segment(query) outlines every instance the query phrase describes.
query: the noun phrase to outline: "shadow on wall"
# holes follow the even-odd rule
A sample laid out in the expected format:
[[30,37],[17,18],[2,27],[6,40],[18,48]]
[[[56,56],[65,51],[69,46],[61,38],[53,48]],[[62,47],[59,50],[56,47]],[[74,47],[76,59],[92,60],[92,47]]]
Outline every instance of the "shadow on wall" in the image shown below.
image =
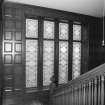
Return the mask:
[[33,101],[29,100],[25,101],[21,99],[22,100],[18,100],[11,98],[9,98],[5,100],[2,105],[43,105],[45,104],[41,104],[43,103],[38,100],[31,100]]
[[32,101],[32,102],[25,104],[28,105],[43,105],[41,102],[36,100],[37,101]]

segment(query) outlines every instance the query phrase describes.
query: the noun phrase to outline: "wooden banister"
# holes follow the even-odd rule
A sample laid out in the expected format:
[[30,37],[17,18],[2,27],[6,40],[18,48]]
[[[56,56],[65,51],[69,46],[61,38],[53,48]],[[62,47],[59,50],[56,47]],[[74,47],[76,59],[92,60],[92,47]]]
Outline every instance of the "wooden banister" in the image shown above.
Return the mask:
[[103,64],[86,73],[73,80],[72,80],[66,84],[65,84],[61,86],[57,86],[59,87],[55,88],[53,94],[51,94],[51,98],[50,96],[52,103],[51,101],[52,105],[105,105],[104,99],[105,97],[105,93],[104,95],[105,91],[105,64]]

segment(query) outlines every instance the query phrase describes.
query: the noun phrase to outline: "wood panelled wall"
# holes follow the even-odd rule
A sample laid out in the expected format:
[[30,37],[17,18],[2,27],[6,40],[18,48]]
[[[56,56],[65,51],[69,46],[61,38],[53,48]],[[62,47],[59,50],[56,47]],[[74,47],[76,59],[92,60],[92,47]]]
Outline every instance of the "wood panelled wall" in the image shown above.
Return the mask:
[[[2,55],[3,60],[4,82],[5,89],[4,94],[7,94],[5,98],[9,99],[10,98],[11,100],[11,97],[8,98],[7,95],[10,94],[13,98],[17,93],[17,97],[21,97],[20,98],[21,101],[26,99],[28,98],[24,96],[27,96],[26,93],[28,94],[25,87],[25,42],[25,19],[27,16],[31,18],[33,18],[36,16],[41,17],[45,17],[64,20],[77,21],[82,22],[84,26],[83,33],[84,31],[83,42],[83,46],[82,46],[84,50],[82,52],[83,59],[82,60],[82,71],[80,72],[84,73],[88,71],[88,67],[90,69],[94,67],[95,67],[97,62],[95,60],[97,56],[96,51],[95,53],[95,48],[98,48],[93,46],[97,45],[93,42],[95,41],[96,42],[98,41],[94,39],[98,39],[97,37],[99,34],[99,30],[97,27],[99,24],[100,19],[95,17],[84,15],[74,13],[63,11],[46,8],[34,6],[32,6],[20,4],[8,2],[5,2],[3,6],[3,20],[4,24],[3,25],[3,43],[2,43],[4,48],[3,49],[5,48],[7,43],[10,43],[8,44],[14,48],[10,50],[12,51],[5,50]],[[45,104],[48,104],[48,98],[46,98],[48,94],[48,93],[44,92],[42,96],[43,97],[42,99]],[[22,36],[20,40],[18,40],[16,39],[16,35]],[[11,37],[9,40],[4,37],[7,35],[9,35],[9,33]],[[34,93],[29,96],[32,97],[33,95],[34,99],[38,96],[34,96]],[[21,49],[19,49],[15,46],[21,46]],[[15,104],[18,104],[18,98],[17,101],[15,101]],[[6,61],[9,57],[9,61],[7,63]],[[100,35],[99,37],[101,37],[101,32]],[[41,94],[38,94],[39,98],[40,97],[39,95]],[[87,49],[89,49],[89,53],[88,51]],[[21,59],[17,59],[17,57],[19,58]],[[15,98],[12,99],[16,100]],[[89,37],[89,41],[88,39]],[[89,66],[88,64],[89,62]]]
[[99,18],[96,22],[94,21],[91,22],[90,25],[91,23],[90,28],[90,30],[89,34],[90,32],[89,37],[89,60],[88,69],[90,70],[99,65],[105,63],[105,45],[104,47],[102,46],[103,34],[103,18]]
[[2,72],[3,74],[2,63],[2,6],[3,0],[1,0],[0,3],[0,105],[2,102],[2,97],[3,91],[3,87],[2,83],[4,82],[2,82],[3,80],[2,76],[3,78]]

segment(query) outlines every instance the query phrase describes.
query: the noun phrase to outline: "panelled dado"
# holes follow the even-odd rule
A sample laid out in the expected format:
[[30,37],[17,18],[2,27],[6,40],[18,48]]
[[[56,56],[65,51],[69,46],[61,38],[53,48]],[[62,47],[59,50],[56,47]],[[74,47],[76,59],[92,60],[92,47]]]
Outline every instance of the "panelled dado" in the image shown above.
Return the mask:
[[23,19],[22,14],[23,14],[21,10],[21,9],[9,7],[6,7],[2,9],[4,10],[3,13],[3,43],[2,45],[3,49],[3,53],[2,51],[3,55],[4,69],[4,79],[5,77],[4,83],[5,83],[4,85],[5,89],[4,87],[5,92],[12,92],[16,90],[20,91],[23,87],[25,85],[23,85],[24,83],[20,80],[24,80],[24,76],[22,76],[23,74],[23,38],[24,40],[23,31],[23,24],[24,24],[22,20]]

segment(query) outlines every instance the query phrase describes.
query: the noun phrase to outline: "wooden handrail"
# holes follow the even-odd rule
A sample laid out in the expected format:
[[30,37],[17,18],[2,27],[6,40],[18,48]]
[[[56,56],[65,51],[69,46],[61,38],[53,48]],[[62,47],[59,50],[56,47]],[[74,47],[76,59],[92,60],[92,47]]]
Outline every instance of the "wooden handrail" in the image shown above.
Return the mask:
[[54,91],[54,92],[62,89],[63,88],[71,86],[75,86],[73,85],[77,86],[76,85],[78,86],[78,84],[83,83],[92,79],[100,75],[103,75],[105,72],[105,64],[103,64],[99,66],[86,73],[81,75],[77,78],[68,82],[67,84],[64,84],[55,88]]
[[50,100],[51,98],[52,105],[103,105],[105,104],[104,100],[105,96],[104,91],[105,93],[105,64],[103,64],[86,73],[73,80],[70,81],[66,84],[59,86],[55,88],[53,94],[51,94]]

